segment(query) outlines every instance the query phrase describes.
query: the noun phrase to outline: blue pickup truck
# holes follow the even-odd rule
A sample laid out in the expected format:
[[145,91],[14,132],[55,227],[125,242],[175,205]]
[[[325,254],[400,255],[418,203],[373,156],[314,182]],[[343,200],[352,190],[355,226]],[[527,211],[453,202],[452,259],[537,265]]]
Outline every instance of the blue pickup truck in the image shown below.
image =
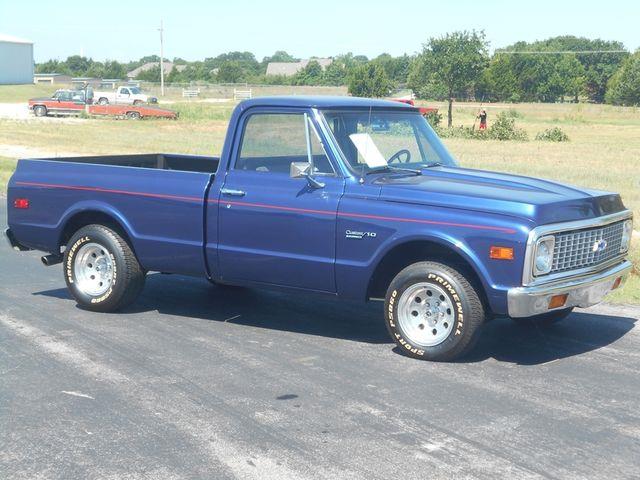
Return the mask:
[[233,112],[221,157],[156,154],[20,160],[8,188],[8,227],[6,235],[15,250],[42,250],[44,265],[62,264],[67,287],[80,306],[98,312],[116,311],[132,303],[142,290],[147,271],[199,276],[217,284],[295,289],[299,293],[316,292],[358,301],[383,300],[385,322],[391,337],[408,356],[439,361],[453,360],[470,350],[484,322],[498,315],[543,325],[564,319],[576,306],[585,307],[601,301],[607,293],[623,284],[632,267],[626,258],[632,232],[632,216],[617,194],[573,187],[550,181],[459,167],[417,109],[397,102],[343,97],[272,97],[243,101]]

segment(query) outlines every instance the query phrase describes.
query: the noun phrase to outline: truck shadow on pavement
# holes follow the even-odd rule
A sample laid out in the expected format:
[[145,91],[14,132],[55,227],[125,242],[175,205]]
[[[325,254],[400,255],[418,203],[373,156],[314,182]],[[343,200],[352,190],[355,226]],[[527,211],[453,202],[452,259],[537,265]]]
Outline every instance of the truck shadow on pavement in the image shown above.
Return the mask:
[[612,344],[623,337],[634,328],[637,319],[624,316],[614,316],[583,312],[573,312],[568,318],[557,324],[546,327],[520,325],[507,318],[498,318],[485,325],[475,348],[461,362],[479,362],[489,358],[521,365],[539,365],[599,350]]
[[[153,274],[148,276],[144,292],[135,304],[119,313],[119,315],[143,315],[152,311],[175,317],[166,321],[178,321],[182,317],[235,324],[374,344],[392,344],[383,321],[383,302],[371,302],[367,304],[339,301],[332,297],[323,295],[212,285],[200,279],[170,275]],[[458,362],[473,363],[493,358],[499,361],[525,365],[538,365],[600,349],[618,340],[634,328],[636,318],[580,312],[573,314],[561,323],[543,329],[535,326],[525,327],[505,318],[495,319],[484,326],[474,351]],[[63,288],[39,292],[33,294],[67,299],[71,298],[67,290]],[[394,347],[393,352],[401,353],[399,347]]]

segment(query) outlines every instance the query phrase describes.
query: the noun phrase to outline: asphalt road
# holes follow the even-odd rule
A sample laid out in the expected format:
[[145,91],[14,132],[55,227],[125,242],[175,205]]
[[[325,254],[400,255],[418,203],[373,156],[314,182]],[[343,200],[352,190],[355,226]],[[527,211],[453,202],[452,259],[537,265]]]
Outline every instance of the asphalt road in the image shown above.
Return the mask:
[[400,356],[390,342],[381,319],[382,304],[345,304],[319,297],[244,289],[221,289],[199,279],[150,274],[143,296],[131,309],[119,314],[94,314],[78,308],[65,289],[61,266],[43,268],[35,252],[16,254],[3,242],[0,247],[0,479],[254,479],[527,478],[637,478],[640,466],[640,358],[639,309],[604,306],[582,311],[544,332],[500,319],[485,326],[481,341],[471,357],[454,364],[427,363]]

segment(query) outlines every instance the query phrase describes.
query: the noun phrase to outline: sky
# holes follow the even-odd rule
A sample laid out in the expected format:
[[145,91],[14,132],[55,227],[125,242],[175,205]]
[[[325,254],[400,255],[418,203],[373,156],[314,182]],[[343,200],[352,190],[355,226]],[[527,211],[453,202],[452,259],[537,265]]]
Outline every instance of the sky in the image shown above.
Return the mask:
[[245,0],[209,1],[118,0],[81,2],[77,0],[0,0],[0,33],[25,38],[34,42],[35,62],[81,54],[99,60],[111,59],[128,61],[159,52],[159,24],[164,21],[165,57],[198,60],[235,50],[253,52],[259,60],[277,50],[285,50],[296,57],[331,56],[348,52],[374,57],[385,52],[395,55],[416,53],[430,37],[456,30],[484,30],[493,50],[521,40],[532,41],[559,35],[572,35],[621,41],[632,51],[640,47],[640,0],[583,1],[535,0],[526,2],[498,0],[383,1],[343,0],[274,0],[255,2]]

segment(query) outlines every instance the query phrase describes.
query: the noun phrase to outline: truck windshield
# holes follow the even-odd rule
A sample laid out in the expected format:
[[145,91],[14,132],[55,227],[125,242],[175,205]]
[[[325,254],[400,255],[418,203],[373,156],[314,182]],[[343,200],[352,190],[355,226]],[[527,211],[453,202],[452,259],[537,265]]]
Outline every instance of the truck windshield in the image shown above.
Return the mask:
[[355,172],[362,173],[393,168],[418,169],[441,165],[456,166],[456,162],[446,149],[426,120],[417,112],[409,112],[375,109],[351,109],[347,110],[324,110],[323,114],[328,126],[350,167]]
[[136,95],[141,93],[140,89],[136,87],[130,87],[129,89],[132,94],[136,94]]

